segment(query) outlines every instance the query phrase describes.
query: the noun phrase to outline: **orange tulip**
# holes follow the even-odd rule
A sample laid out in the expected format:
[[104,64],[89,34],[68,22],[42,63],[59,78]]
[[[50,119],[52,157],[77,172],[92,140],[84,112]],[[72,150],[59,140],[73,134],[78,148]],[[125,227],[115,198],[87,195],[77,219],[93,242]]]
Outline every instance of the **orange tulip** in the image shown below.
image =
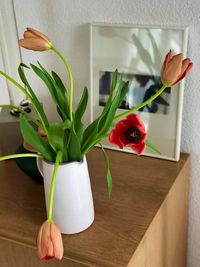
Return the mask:
[[161,80],[166,84],[170,86],[171,86],[179,82],[184,78],[191,68],[192,68],[193,64],[189,58],[183,59],[183,55],[181,53],[176,55],[172,55],[172,51],[170,50],[167,54],[164,61],[161,71]]
[[52,222],[46,221],[42,224],[37,238],[37,242],[38,256],[43,259],[50,259],[55,258],[59,260],[61,260],[63,256],[63,246],[61,234],[60,230],[56,224]]
[[44,51],[49,50],[52,46],[50,39],[47,36],[40,32],[32,28],[27,28],[27,29],[24,33],[24,38],[19,40],[19,44],[20,46],[30,50],[39,51]]

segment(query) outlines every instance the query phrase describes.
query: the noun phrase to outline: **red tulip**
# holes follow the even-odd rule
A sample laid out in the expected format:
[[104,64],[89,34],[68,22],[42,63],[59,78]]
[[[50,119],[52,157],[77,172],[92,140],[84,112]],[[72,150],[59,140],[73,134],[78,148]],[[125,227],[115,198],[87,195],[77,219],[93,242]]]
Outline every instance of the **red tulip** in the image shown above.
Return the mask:
[[47,36],[40,32],[32,28],[27,28],[27,29],[24,33],[24,39],[20,39],[19,42],[19,44],[20,46],[30,50],[39,51],[45,51],[50,49],[52,45],[50,40]]
[[183,79],[189,71],[192,68],[193,64],[189,58],[183,59],[183,55],[181,53],[176,55],[172,55],[171,49],[166,56],[161,70],[161,80],[168,85],[171,86],[177,83]]
[[109,136],[109,141],[114,144],[118,145],[121,149],[126,146],[131,147],[137,154],[141,154],[143,151],[145,147],[145,142],[146,136],[145,129],[144,125],[142,121],[138,116],[134,114],[129,114],[126,118],[122,120],[117,123],[115,129],[112,130]]
[[39,232],[37,239],[37,244],[38,254],[40,258],[45,259],[50,259],[55,258],[59,260],[61,260],[63,256],[63,246],[61,234],[60,230],[56,224],[52,222],[45,221],[42,225]]

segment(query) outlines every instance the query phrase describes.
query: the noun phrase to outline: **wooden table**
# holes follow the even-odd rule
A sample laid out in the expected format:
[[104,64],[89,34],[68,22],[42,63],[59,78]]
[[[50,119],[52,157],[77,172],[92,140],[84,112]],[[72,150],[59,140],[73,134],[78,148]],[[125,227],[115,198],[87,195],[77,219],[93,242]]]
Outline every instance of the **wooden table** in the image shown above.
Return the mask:
[[64,257],[62,261],[42,261],[37,258],[35,242],[38,229],[45,219],[45,207],[43,186],[38,184],[26,175],[18,168],[13,160],[0,163],[0,267],[41,267],[45,266],[78,267],[88,266],[115,267],[121,266],[142,267],[184,267],[186,262],[187,216],[187,207],[189,158],[187,154],[181,154],[181,158],[178,163],[119,152],[109,151],[113,181],[113,191],[111,200],[108,199],[105,174],[105,167],[102,152],[96,147],[87,156],[90,172],[95,206],[95,220],[92,226],[84,232],[73,235],[63,235],[64,249]]

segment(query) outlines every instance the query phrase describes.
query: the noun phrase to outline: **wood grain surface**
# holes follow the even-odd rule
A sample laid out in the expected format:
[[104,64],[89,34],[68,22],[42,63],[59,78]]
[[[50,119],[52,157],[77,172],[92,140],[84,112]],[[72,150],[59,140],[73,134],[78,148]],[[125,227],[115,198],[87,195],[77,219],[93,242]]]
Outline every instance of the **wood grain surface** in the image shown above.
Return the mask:
[[[102,153],[100,149],[94,148],[87,156],[93,192],[95,208],[95,220],[91,227],[85,231],[81,233],[73,235],[63,235],[64,249],[64,257],[73,261],[74,260],[88,266],[111,267],[122,266],[126,266],[140,243],[157,212],[162,204],[180,172],[189,158],[187,154],[181,154],[180,162],[174,162],[119,152],[108,150],[111,166],[111,171],[113,178],[113,186],[112,199],[108,199],[105,171],[105,165]],[[38,184],[26,175],[18,168],[13,160],[0,162],[0,236],[5,240],[13,240],[21,244],[25,244],[30,248],[35,249],[35,239],[40,226],[46,218],[45,204],[43,186]],[[4,252],[0,250],[0,259]],[[60,262],[57,266],[62,266]]]

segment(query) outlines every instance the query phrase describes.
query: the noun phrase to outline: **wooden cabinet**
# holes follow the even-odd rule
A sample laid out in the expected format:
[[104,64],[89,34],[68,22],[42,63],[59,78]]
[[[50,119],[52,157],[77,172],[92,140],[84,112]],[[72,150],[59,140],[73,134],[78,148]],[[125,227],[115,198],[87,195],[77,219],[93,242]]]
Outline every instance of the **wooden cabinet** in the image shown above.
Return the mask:
[[39,227],[46,220],[43,186],[38,184],[26,175],[18,168],[13,160],[0,162],[0,267],[41,267],[45,266],[60,267],[81,267],[85,266],[106,267],[185,267],[186,263],[188,183],[189,158],[187,154],[182,154],[179,163],[112,151],[108,151],[113,179],[113,188],[112,197],[109,201],[107,190],[104,163],[102,152],[96,147],[87,156],[90,173],[95,207],[95,220],[91,227],[82,233],[71,235],[63,235],[64,249],[64,257],[62,261],[42,261],[37,258],[35,242]]

